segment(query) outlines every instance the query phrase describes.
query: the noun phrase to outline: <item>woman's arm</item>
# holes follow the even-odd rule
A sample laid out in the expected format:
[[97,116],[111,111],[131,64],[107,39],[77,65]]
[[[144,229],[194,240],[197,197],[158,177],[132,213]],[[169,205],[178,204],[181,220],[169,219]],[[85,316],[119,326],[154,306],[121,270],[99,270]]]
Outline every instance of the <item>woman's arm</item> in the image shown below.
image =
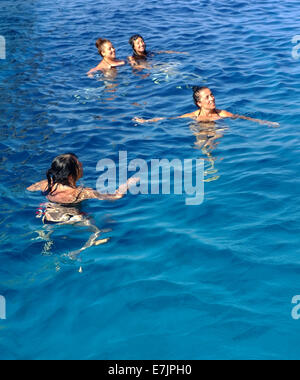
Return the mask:
[[38,182],[34,184],[27,188],[28,191],[32,192],[39,191],[43,191],[43,192],[47,189],[48,185],[48,181],[47,180],[43,180],[43,181]]
[[93,68],[95,69],[91,69],[88,73],[87,71],[87,76],[90,78],[94,78],[94,74],[100,70],[97,70],[97,68]]
[[243,115],[233,114],[229,112],[225,111],[221,111],[220,116],[226,118],[238,119],[247,120],[258,123],[262,125],[267,125],[273,127],[279,127],[280,125],[279,123],[262,120],[244,116]]
[[129,56],[131,57],[128,57],[128,60],[133,69],[135,69],[137,71],[141,71],[145,69],[148,69],[150,66],[146,63],[142,64],[136,61],[136,60],[133,56]]
[[100,62],[97,67],[94,68],[90,70],[87,74],[90,78],[93,78],[93,75],[99,71],[102,71],[103,70],[103,66],[102,62]]
[[150,119],[147,120],[142,118],[135,117],[133,120],[135,122],[140,124],[157,122],[163,120],[173,120],[187,118],[195,119],[197,110],[196,112],[194,112],[186,114],[176,117],[162,117]]
[[262,125],[266,125],[272,127],[280,127],[280,124],[276,122],[272,122],[258,119],[256,119],[249,117],[238,115],[234,115],[233,118],[236,119],[240,119],[247,120],[258,123]]
[[141,118],[136,117],[132,119],[134,120],[133,121],[139,124],[150,123],[152,123],[157,122],[162,120],[166,120],[168,118],[163,117],[159,118],[148,119],[148,120]]
[[135,57],[130,56],[129,55],[128,60],[132,67],[134,67],[138,66],[138,65],[137,61],[133,58]]
[[189,55],[189,53],[185,52],[169,51],[160,51],[155,54],[178,54],[185,55]]
[[117,191],[113,194],[102,194],[95,190],[88,188],[84,189],[84,190],[81,195],[81,200],[92,199],[104,200],[113,201],[118,200],[124,197],[130,187],[134,185],[140,181],[140,179],[138,178],[132,177],[134,178],[129,179],[126,184],[121,185]]

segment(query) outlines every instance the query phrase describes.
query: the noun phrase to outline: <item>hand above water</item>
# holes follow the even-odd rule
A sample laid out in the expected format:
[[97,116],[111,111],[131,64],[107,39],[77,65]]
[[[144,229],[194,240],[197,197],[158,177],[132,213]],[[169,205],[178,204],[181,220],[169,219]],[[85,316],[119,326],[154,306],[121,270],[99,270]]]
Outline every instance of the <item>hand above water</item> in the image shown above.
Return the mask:
[[119,188],[116,192],[116,194],[122,196],[127,193],[127,192],[130,188],[130,187],[135,185],[136,184],[140,182],[140,178],[134,177],[132,177],[124,184],[119,187]]
[[155,118],[146,120],[146,119],[136,117],[132,119],[134,120],[133,121],[139,124],[149,123],[153,122],[157,122],[166,119],[164,118]]
[[280,127],[280,123],[274,122],[265,121],[261,121],[260,124],[262,125],[266,125],[270,127],[278,128]]

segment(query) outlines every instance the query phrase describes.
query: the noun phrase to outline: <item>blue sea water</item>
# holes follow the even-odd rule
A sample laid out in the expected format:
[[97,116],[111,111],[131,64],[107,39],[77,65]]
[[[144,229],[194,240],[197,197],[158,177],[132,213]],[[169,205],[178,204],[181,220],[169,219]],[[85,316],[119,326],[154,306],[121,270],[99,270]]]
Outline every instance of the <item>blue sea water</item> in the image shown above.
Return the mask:
[[[0,359],[299,359],[300,322],[292,318],[292,297],[300,293],[299,194],[300,61],[293,58],[292,38],[300,33],[300,5],[298,1],[192,0],[95,0],[26,0],[1,0],[0,33],[6,40],[6,60],[0,60],[0,184],[1,188],[0,255],[0,294],[6,298],[6,320],[0,320]],[[96,165],[102,157],[117,160],[119,151],[127,151],[129,159],[205,159],[205,201],[200,206],[186,207],[184,195],[130,195],[114,204],[90,200],[82,205],[82,210],[92,217],[99,228],[112,230],[102,236],[112,238],[108,244],[88,249],[76,260],[70,260],[65,254],[82,247],[89,237],[88,229],[73,226],[45,227],[35,217],[36,209],[44,200],[41,195],[26,192],[26,187],[42,179],[54,156],[70,151],[76,153],[84,164],[85,172],[83,184],[95,188],[98,175]],[[209,134],[216,136],[205,149],[201,146],[204,132],[187,119],[162,121],[155,124],[136,125],[132,117],[176,116],[194,110],[191,85],[208,86],[214,91],[218,107],[236,113],[281,123],[278,129],[241,120],[225,120],[213,126]],[[157,55],[154,59],[154,69],[134,74],[129,66],[121,68],[115,79],[89,78],[84,74],[100,61],[94,43],[99,36],[111,39],[121,59],[130,55],[129,37],[135,33],[142,33],[151,51],[176,50],[190,55]]]

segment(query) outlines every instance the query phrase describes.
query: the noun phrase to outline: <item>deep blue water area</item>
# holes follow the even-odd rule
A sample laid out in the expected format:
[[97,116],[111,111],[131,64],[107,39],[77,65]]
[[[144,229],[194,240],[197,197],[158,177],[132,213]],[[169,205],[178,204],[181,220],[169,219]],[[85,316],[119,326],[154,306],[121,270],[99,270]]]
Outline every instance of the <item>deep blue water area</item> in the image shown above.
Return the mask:
[[[0,320],[0,359],[299,359],[300,322],[292,318],[292,297],[300,293],[299,195],[300,60],[294,59],[292,38],[300,33],[300,1],[170,0],[112,0],[108,1],[72,0],[1,0],[0,33],[6,39],[6,60],[0,60],[0,294],[6,298],[6,320]],[[75,152],[83,163],[85,174],[81,184],[95,188],[99,174],[96,170],[97,162],[105,157],[118,161],[119,151],[127,151],[129,159],[205,159],[205,200],[200,206],[185,206],[185,195],[130,195],[115,203],[94,201],[84,202],[82,208],[111,239],[107,244],[89,248],[73,261],[67,254],[83,246],[90,236],[88,229],[80,226],[45,226],[35,217],[37,208],[45,201],[41,194],[25,191],[29,185],[44,178],[53,158],[61,153]],[[135,32],[143,35],[150,51],[172,50],[189,54],[158,54],[152,60],[152,69],[134,73],[129,65],[119,69],[115,78],[88,78],[86,72],[101,61],[94,43],[99,37],[108,38],[114,43],[119,58],[126,59],[131,52],[128,40]],[[210,127],[209,133],[188,119],[166,120],[151,124],[138,125],[131,119],[173,116],[195,111],[191,88],[196,85],[210,87],[214,92],[218,108],[244,115],[280,123],[279,129],[243,120],[223,120]]]

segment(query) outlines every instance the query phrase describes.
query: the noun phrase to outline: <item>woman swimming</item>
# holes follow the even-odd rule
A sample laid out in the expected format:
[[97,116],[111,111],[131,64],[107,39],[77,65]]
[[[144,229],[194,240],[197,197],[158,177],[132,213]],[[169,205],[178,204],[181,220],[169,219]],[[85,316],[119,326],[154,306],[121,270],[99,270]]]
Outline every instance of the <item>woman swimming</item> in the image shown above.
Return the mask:
[[187,54],[185,53],[181,53],[173,51],[162,51],[154,53],[152,52],[148,52],[146,48],[146,44],[144,39],[141,35],[137,34],[135,35],[134,35],[130,38],[129,43],[132,47],[133,51],[133,55],[128,57],[128,59],[133,68],[139,69],[143,69],[148,67],[147,62],[147,58],[152,57],[156,54]]
[[27,190],[33,192],[40,191],[45,195],[49,202],[45,205],[45,209],[43,213],[43,224],[78,224],[89,227],[93,234],[89,240],[81,250],[72,253],[73,255],[81,252],[87,248],[92,246],[106,243],[109,239],[97,240],[101,232],[80,210],[79,206],[82,201],[89,199],[93,199],[114,201],[123,198],[129,188],[140,180],[137,178],[132,178],[128,180],[126,184],[120,186],[118,190],[113,194],[102,194],[90,188],[77,187],[76,182],[83,177],[83,168],[82,164],[78,159],[76,155],[72,153],[57,156],[53,161],[51,167],[47,172],[47,179],[30,186]]
[[[178,117],[168,118],[170,119],[190,118],[203,123],[209,122],[213,122],[219,120],[227,118],[249,120],[261,124],[276,127],[280,124],[271,122],[239,115],[233,114],[229,112],[224,110],[220,110],[216,109],[215,97],[210,89],[206,87],[194,87],[193,90],[194,94],[193,95],[195,104],[199,108],[195,111]],[[147,120],[140,118],[134,118],[133,121],[140,123],[144,123],[155,122],[167,119],[167,118],[156,118]]]
[[105,73],[117,67],[125,65],[127,63],[123,60],[120,60],[116,59],[116,51],[112,43],[108,40],[99,38],[96,42],[96,46],[100,55],[101,55],[103,59],[98,66],[90,70],[87,74],[88,76],[92,77],[97,71],[101,71]]

